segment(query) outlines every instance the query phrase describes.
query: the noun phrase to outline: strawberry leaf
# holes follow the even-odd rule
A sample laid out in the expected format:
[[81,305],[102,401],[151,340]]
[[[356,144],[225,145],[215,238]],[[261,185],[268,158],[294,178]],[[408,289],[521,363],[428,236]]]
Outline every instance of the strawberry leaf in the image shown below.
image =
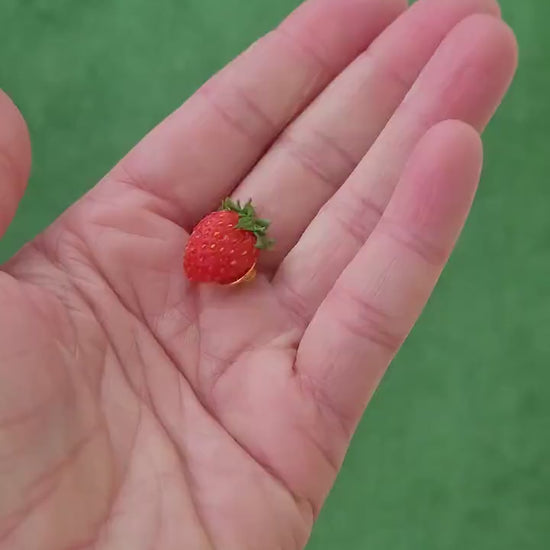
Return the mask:
[[267,231],[270,225],[270,221],[265,219],[258,218],[251,200],[247,201],[243,207],[239,200],[235,201],[230,198],[226,198],[222,202],[220,210],[236,212],[239,216],[239,220],[236,226],[237,229],[248,231],[252,233],[256,236],[256,248],[263,249],[268,249],[272,247],[275,241],[267,237]]

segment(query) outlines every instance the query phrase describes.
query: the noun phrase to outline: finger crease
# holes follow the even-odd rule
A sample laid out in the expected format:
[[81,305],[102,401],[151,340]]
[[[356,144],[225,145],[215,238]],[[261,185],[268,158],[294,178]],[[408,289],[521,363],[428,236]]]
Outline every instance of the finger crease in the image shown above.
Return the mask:
[[262,143],[267,139],[279,132],[280,128],[268,115],[250,93],[241,88],[234,85],[223,95],[217,92],[217,85],[212,81],[201,88],[198,93],[202,96],[222,119],[241,135],[255,144]]
[[438,267],[444,264],[448,256],[447,250],[435,245],[410,229],[405,229],[398,223],[389,219],[383,219],[379,225],[379,229],[381,233],[409,251],[412,252],[428,264],[434,266]]
[[339,316],[338,321],[347,331],[361,339],[365,339],[393,355],[398,350],[406,336],[395,332],[389,329],[393,324],[389,314],[363,297],[349,290],[334,290],[331,299],[339,303],[338,311],[344,312]]
[[334,74],[334,70],[330,63],[309,44],[304,40],[299,38],[295,35],[287,30],[283,25],[281,25],[274,30],[295,48],[306,54],[309,59],[313,60],[316,65],[328,76],[332,77]]
[[277,283],[277,296],[280,303],[294,318],[301,330],[305,330],[311,319],[311,313],[306,300],[304,296],[293,288],[283,276]]
[[330,155],[320,150],[316,151],[314,147],[309,146],[296,140],[291,135],[285,134],[279,142],[277,146],[283,149],[305,170],[314,176],[319,181],[328,188],[331,195],[338,190],[346,177],[344,171],[335,169],[335,163],[330,161]]
[[[355,191],[351,185],[346,191],[347,198],[332,210],[332,215],[335,221],[342,227],[345,234],[353,238],[359,246],[363,245],[382,217],[383,213],[383,209],[365,194]],[[335,199],[335,203],[338,204],[339,199]]]

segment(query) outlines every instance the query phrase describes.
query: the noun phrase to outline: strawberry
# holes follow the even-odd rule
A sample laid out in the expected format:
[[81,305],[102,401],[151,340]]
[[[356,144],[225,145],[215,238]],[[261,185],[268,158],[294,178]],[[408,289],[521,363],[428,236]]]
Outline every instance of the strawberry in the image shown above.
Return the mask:
[[189,280],[195,282],[227,284],[237,283],[244,279],[253,278],[260,250],[269,248],[273,243],[266,235],[269,225],[268,221],[257,218],[255,210],[250,200],[243,206],[238,202],[228,198],[223,201],[220,210],[212,213],[203,218],[194,229],[187,244],[184,257],[184,268]]

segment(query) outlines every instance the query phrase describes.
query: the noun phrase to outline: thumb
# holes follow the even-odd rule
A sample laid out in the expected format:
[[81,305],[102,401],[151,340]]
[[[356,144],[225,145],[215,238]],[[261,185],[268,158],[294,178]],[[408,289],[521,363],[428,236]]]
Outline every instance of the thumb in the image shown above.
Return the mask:
[[2,237],[14,216],[27,184],[31,163],[31,151],[29,135],[23,117],[10,99],[4,92],[0,89],[0,238]]

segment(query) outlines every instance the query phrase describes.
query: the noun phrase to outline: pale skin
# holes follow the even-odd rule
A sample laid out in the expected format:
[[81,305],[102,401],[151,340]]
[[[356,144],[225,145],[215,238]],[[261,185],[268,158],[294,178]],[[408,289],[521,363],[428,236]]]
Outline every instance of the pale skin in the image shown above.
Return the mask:
[[[340,467],[354,429],[382,375],[422,311],[466,219],[480,175],[482,152],[480,136],[511,81],[516,64],[516,43],[493,0],[422,0],[408,11],[403,0],[311,0],[219,74],[140,142],[100,183],[0,270],[0,550],[98,549],[293,550],[303,548]],[[182,273],[182,253],[193,225],[227,196],[253,200],[260,215],[272,219],[271,235],[278,245],[263,256],[256,281],[237,288],[191,285]],[[13,218],[30,172],[30,144],[24,120],[6,95],[0,95],[0,236]]]

